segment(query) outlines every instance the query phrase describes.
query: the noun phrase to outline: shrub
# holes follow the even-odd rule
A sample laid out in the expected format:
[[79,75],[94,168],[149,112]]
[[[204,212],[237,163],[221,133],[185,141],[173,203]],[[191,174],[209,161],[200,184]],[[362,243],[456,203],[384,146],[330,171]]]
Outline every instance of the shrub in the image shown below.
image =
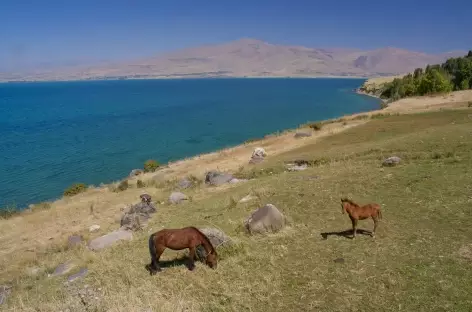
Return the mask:
[[312,123],[308,125],[309,127],[310,128],[316,131],[318,131],[322,129],[322,123],[318,122],[314,123]]
[[122,181],[121,181],[117,187],[117,192],[124,191],[129,188],[128,180],[124,180]]
[[64,191],[64,196],[73,196],[86,191],[87,187],[86,184],[82,183],[75,183]]
[[380,108],[383,109],[387,108],[388,106],[389,105],[385,102],[383,100],[380,104]]
[[147,160],[144,164],[144,171],[147,172],[155,172],[159,167],[160,166],[158,162],[154,160]]
[[469,101],[468,103],[468,107],[471,108],[472,106],[472,101]]
[[137,188],[144,188],[145,187],[145,183],[141,180],[137,180]]
[[0,209],[0,219],[7,219],[12,217],[20,213],[20,211],[13,206],[8,206],[8,207]]

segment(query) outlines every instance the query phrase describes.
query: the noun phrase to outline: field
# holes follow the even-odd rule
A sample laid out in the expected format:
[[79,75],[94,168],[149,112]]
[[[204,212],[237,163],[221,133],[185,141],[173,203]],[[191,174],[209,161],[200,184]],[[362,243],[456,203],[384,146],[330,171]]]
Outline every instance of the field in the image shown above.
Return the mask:
[[[368,118],[347,118],[325,126],[313,137],[287,143],[293,132],[263,141],[269,153],[266,161],[254,167],[241,165],[256,143],[234,149],[171,165],[165,172],[165,181],[142,189],[132,188],[120,193],[112,193],[105,187],[92,189],[85,193],[53,203],[51,207],[0,221],[0,284],[12,284],[12,294],[0,309],[7,311],[168,311],[472,311],[472,110],[464,103],[455,102],[451,109],[397,115],[394,104],[382,114],[373,114]],[[179,261],[185,253],[166,250],[161,261],[178,260],[154,277],[143,268],[149,261],[147,242],[150,233],[162,228],[190,226],[218,227],[236,241],[235,246],[219,250],[220,260],[216,271],[198,263],[195,272],[188,271]],[[68,249],[66,242],[68,234],[79,233],[88,238],[118,228],[116,219],[127,204],[135,203],[143,190],[152,195],[154,200],[163,202],[145,230],[135,233],[134,239],[97,253],[88,250],[83,246]],[[217,168],[226,169],[253,180],[244,183],[219,187],[199,186],[186,192],[192,200],[177,206],[164,203],[174,186],[173,181],[187,171],[202,179],[204,170]],[[355,240],[343,232],[350,229],[350,219],[341,213],[340,197],[349,197],[358,203],[378,202],[382,207],[383,218],[375,239],[367,235],[358,235]],[[275,204],[287,217],[290,224],[280,233],[251,236],[244,233],[241,224],[253,210],[267,203]],[[64,286],[64,277],[47,277],[57,265],[68,260],[76,262],[71,274],[86,266],[89,274],[69,287]],[[308,160],[312,166],[301,172],[285,172],[284,163],[297,159]],[[397,167],[381,167],[383,159],[395,155],[403,159]],[[95,223],[102,225],[100,233],[88,234],[88,226]],[[370,231],[374,225],[371,220],[360,221],[360,229]],[[236,202],[248,194],[256,196],[257,200],[244,204]],[[81,296],[84,286],[91,295]],[[286,146],[276,153],[275,146]]]

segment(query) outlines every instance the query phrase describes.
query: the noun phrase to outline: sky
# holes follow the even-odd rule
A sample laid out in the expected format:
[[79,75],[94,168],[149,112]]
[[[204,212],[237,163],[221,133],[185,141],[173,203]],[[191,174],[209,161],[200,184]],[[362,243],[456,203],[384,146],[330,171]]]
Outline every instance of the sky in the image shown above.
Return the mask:
[[92,64],[97,62],[133,59],[200,45],[221,43],[242,38],[254,38],[277,44],[301,45],[310,47],[376,49],[389,46],[430,53],[472,49],[472,36],[470,21],[472,14],[472,1],[458,0],[388,0],[365,0],[361,1],[347,0],[292,0],[288,1],[276,0],[199,1],[191,0],[156,0],[152,1],[94,0],[67,1],[61,0],[0,0],[0,69],[27,68],[81,64]]

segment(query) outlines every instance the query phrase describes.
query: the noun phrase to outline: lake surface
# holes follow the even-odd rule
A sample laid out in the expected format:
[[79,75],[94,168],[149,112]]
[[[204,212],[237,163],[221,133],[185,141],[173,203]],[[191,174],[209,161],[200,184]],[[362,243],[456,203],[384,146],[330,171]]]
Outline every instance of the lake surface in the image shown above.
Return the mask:
[[0,84],[0,207],[24,207],[29,204],[60,197],[64,189],[76,182],[99,185],[126,177],[132,169],[142,167],[145,160],[155,159],[162,163],[239,144],[250,138],[260,137],[277,131],[296,127],[305,122],[332,118],[352,113],[372,110],[379,107],[379,101],[373,98],[357,95],[352,90],[360,86],[365,79],[198,79],[98,81]]

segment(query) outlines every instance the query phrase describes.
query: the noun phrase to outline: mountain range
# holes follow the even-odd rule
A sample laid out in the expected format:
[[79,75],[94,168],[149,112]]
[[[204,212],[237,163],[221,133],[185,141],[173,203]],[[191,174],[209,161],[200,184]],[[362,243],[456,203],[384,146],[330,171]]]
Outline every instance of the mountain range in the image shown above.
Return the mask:
[[419,67],[424,67],[429,64],[439,64],[451,57],[465,56],[466,51],[455,51],[439,54],[429,54],[389,47],[372,50],[312,48],[300,46],[288,46],[268,43],[263,41],[252,39],[241,39],[222,44],[203,46],[185,49],[152,57],[127,61],[96,64],[88,66],[84,65],[68,66],[24,72],[0,72],[0,81],[19,81],[107,79],[183,78],[214,77],[357,77],[371,77],[397,75],[410,72]]

